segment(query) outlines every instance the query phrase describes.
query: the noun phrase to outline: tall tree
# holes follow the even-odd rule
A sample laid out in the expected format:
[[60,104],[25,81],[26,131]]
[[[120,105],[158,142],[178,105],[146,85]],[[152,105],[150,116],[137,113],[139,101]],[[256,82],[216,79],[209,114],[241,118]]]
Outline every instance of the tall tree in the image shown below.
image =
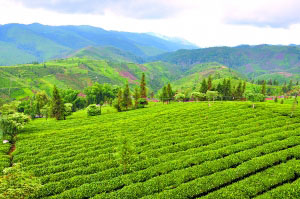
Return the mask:
[[261,92],[265,97],[266,93],[266,81],[264,81],[262,86],[262,90]]
[[173,100],[174,94],[170,83],[168,83],[167,88],[167,94],[168,102],[170,103],[171,100]]
[[270,79],[268,83],[268,85],[273,85],[272,79]]
[[123,102],[122,98],[123,94],[122,89],[119,89],[117,96],[117,99],[115,100],[114,107],[118,110],[116,111],[121,112],[122,110],[122,100]]
[[207,84],[206,79],[203,79],[201,85],[200,92],[202,93],[206,93],[208,89],[208,85]]
[[291,91],[293,86],[293,81],[291,79],[288,86],[288,91]]
[[167,101],[168,99],[168,95],[167,88],[165,85],[162,90],[162,92],[160,96],[160,98],[163,103]]
[[236,89],[236,96],[237,98],[241,98],[242,96],[242,82],[240,81]]
[[140,85],[140,96],[141,98],[145,98],[146,100],[147,96],[147,91],[146,86],[145,75],[143,72]]
[[135,108],[138,108],[138,100],[140,97],[140,93],[138,88],[136,86],[133,94],[134,102],[136,103],[134,104]]
[[212,80],[211,76],[208,77],[207,86],[207,90],[212,90]]
[[245,93],[246,89],[246,82],[245,80],[243,84],[242,95]]
[[58,120],[60,120],[65,119],[64,112],[65,112],[64,109],[64,104],[62,99],[56,86],[54,85],[53,91],[53,95],[51,107],[51,113],[52,117],[54,117]]
[[42,92],[38,92],[35,97],[36,101],[36,112],[40,117],[41,113],[41,110],[48,102],[49,101],[47,96],[45,92],[43,90]]
[[128,109],[128,108],[132,106],[132,101],[130,92],[128,82],[126,84],[123,92],[122,105],[127,111]]

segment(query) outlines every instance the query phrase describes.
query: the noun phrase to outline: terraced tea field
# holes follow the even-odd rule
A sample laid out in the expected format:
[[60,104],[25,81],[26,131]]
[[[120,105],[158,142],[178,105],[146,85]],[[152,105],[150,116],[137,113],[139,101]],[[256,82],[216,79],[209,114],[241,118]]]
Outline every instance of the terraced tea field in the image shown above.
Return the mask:
[[[18,137],[16,150],[13,154],[13,163],[22,163],[25,169],[32,172],[42,181],[43,186],[33,198],[61,199],[144,198],[263,198],[300,198],[300,112],[297,108],[291,118],[291,105],[263,103],[258,104],[254,110],[249,102],[217,102],[208,107],[207,103],[176,103],[168,105],[159,105],[127,112],[106,114],[98,117],[88,117],[82,112],[76,113],[65,121],[59,121],[39,119],[30,123]],[[129,160],[125,170],[122,161],[121,148],[125,146],[124,140],[128,141]]]

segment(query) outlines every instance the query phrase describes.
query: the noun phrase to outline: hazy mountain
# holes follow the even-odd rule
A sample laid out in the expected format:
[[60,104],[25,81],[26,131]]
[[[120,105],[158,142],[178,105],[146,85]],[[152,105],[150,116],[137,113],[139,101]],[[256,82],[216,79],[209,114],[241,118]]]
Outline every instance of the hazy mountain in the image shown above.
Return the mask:
[[35,24],[26,25],[22,24],[9,24],[0,26],[0,65],[12,65],[22,63],[26,63],[34,61],[41,61],[49,59],[89,46],[112,46],[131,53],[135,55],[135,56],[144,57],[157,55],[161,53],[173,51],[180,49],[191,49],[197,46],[180,42],[167,40],[151,35],[144,33],[135,33],[112,31],[107,31],[100,28],[89,26],[48,26],[35,23]]

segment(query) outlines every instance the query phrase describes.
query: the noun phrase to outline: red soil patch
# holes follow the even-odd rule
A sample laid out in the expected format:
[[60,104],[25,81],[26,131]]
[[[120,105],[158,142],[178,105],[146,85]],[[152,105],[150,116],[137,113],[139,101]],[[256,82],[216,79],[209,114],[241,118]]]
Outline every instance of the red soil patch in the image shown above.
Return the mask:
[[81,92],[76,96],[85,98],[87,96]]
[[143,65],[138,65],[143,71],[147,71],[147,68]]
[[293,74],[286,72],[279,72],[277,73],[285,76],[285,77],[289,77],[293,76]]
[[124,77],[128,79],[129,83],[136,84],[138,85],[138,82],[136,82],[137,78],[133,75],[130,73],[126,71],[123,71],[119,72],[120,76]]
[[137,78],[133,75],[130,73],[126,71],[122,71],[118,73],[120,74],[120,75],[131,80],[137,80]]

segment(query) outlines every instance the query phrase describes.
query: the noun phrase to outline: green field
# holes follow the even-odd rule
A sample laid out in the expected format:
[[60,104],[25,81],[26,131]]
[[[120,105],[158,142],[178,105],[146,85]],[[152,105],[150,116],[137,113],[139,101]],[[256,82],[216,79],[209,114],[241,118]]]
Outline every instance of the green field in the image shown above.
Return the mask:
[[[104,108],[104,114],[96,117],[87,117],[84,111],[76,112],[65,121],[38,119],[31,122],[17,137],[16,149],[13,153],[13,162],[22,164],[25,170],[30,171],[41,180],[43,186],[33,198],[68,198],[72,199],[87,198],[202,198],[298,198],[300,191],[300,111],[295,109],[291,118],[292,104],[257,103],[254,110],[250,102],[220,102],[212,103],[209,107],[207,102],[192,103],[152,104],[148,108],[118,113],[109,107]],[[130,151],[128,164],[122,163],[120,154],[125,139],[128,144]],[[0,165],[10,164],[6,156],[2,156]],[[4,155],[6,151],[1,145],[1,151]]]

